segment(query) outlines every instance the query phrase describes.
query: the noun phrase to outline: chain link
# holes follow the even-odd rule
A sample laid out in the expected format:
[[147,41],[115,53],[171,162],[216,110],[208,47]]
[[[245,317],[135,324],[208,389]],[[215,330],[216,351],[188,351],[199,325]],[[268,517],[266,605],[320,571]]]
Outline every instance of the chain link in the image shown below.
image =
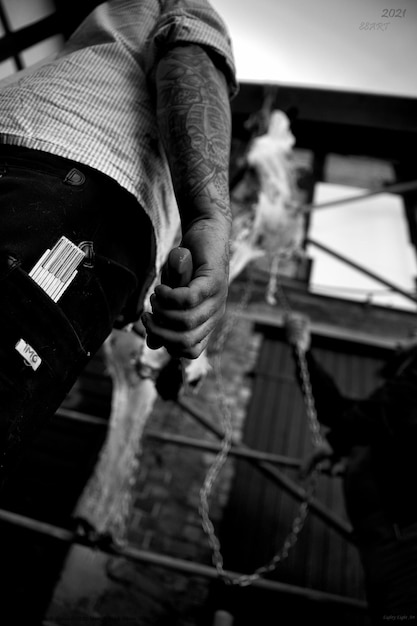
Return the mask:
[[212,561],[220,577],[225,578],[220,542],[216,535],[214,527],[209,515],[209,498],[218,475],[226,462],[233,440],[233,430],[232,417],[229,406],[226,399],[221,376],[218,375],[220,364],[220,352],[216,354],[213,364],[218,391],[224,432],[221,448],[214,461],[207,473],[202,487],[200,491],[200,504],[199,511],[201,518],[203,528],[207,536],[212,549]]
[[[216,456],[206,475],[203,485],[200,491],[200,503],[199,510],[203,529],[207,536],[212,552],[212,562],[217,571],[219,576],[226,584],[244,587],[248,586],[261,577],[273,571],[279,563],[286,559],[290,551],[295,545],[307,519],[310,503],[316,491],[318,470],[314,469],[309,475],[305,489],[305,496],[292,523],[291,528],[284,540],[282,546],[275,554],[268,563],[256,569],[252,574],[235,576],[229,575],[224,569],[224,565],[220,542],[216,534],[214,526],[210,518],[209,501],[215,482],[228,457],[229,452],[233,442],[233,428],[232,417],[225,393],[221,371],[221,355],[226,340],[235,323],[238,313],[247,307],[252,291],[252,284],[248,283],[241,299],[233,314],[228,319],[213,345],[214,353],[213,370],[218,391],[224,434],[220,451]],[[303,394],[309,427],[311,434],[313,446],[320,446],[323,441],[316,413],[307,364],[303,350],[297,345],[296,354],[301,374]],[[272,306],[277,304],[277,296],[283,310],[287,315],[292,312],[290,304],[283,290],[279,280],[279,262],[284,258],[288,258],[288,253],[274,255],[271,264],[270,274],[266,297],[267,302]]]
[[317,417],[308,368],[304,351],[297,345],[296,350],[297,358],[301,373],[302,387],[303,394],[309,426],[311,433],[313,446],[318,447],[323,445],[324,441],[321,432],[320,424]]

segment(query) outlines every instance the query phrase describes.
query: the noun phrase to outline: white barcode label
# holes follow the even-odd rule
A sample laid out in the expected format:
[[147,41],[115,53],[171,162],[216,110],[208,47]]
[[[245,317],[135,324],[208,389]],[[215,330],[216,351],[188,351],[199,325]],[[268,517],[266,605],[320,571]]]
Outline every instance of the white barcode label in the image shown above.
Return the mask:
[[77,267],[81,264],[86,254],[77,246],[65,237],[61,237],[52,249],[47,249],[29,273],[29,275],[51,298],[54,302],[58,301],[64,292],[77,275]]
[[19,354],[23,357],[27,365],[29,365],[32,369],[36,371],[42,362],[41,358],[38,354],[24,339],[20,339],[15,346],[15,348]]

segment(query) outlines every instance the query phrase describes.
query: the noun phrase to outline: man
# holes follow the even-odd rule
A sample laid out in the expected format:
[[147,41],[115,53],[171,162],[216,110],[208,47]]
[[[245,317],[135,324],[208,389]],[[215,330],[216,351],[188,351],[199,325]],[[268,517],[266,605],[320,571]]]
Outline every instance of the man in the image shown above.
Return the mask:
[[228,187],[228,172],[231,124],[229,100],[237,91],[230,41],[224,23],[206,0],[111,0],[98,6],[72,35],[56,58],[32,70],[25,70],[0,89],[0,191],[2,218],[0,241],[1,320],[0,357],[0,444],[1,464],[4,476],[45,419],[53,414],[92,354],[96,352],[115,325],[122,327],[140,319],[149,292],[181,227],[181,246],[191,252],[193,275],[186,286],[157,285],[150,299],[152,311],[142,315],[150,348],[165,346],[174,357],[196,358],[206,346],[211,333],[224,311],[228,280],[228,246],[231,220]]
[[[343,458],[345,464],[344,487],[346,509],[353,526],[354,535],[364,569],[367,598],[373,623],[378,624],[390,618],[414,619],[417,614],[417,502],[414,496],[417,471],[417,344],[414,338],[403,344],[380,371],[382,382],[368,397],[361,399],[344,397],[330,376],[315,359],[311,344],[309,321],[307,317],[294,314],[286,319],[287,336],[291,345],[305,354],[318,418],[326,430],[326,443],[317,450],[306,464],[307,472],[317,463],[327,458],[333,466]],[[300,370],[297,365],[297,378],[301,382]]]

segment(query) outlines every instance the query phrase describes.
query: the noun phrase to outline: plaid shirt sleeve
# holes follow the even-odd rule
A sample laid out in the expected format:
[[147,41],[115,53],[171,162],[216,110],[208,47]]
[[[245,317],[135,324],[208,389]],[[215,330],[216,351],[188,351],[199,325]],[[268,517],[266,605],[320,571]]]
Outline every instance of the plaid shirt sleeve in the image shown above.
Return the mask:
[[152,47],[150,62],[154,65],[167,49],[178,44],[196,44],[204,47],[215,56],[225,75],[228,83],[230,99],[234,97],[239,89],[236,77],[236,72],[231,40],[227,27],[222,19],[210,4],[204,0],[166,0],[162,2],[163,8],[149,42]]

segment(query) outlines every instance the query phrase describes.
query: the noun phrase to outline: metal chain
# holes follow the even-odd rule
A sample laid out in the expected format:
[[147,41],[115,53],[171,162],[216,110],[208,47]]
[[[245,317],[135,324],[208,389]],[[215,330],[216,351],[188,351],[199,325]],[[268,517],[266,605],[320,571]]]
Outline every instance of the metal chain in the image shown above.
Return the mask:
[[200,491],[200,502],[199,511],[201,518],[203,530],[205,531],[212,549],[212,562],[220,577],[226,578],[223,566],[223,558],[221,550],[220,542],[216,534],[209,512],[209,498],[218,475],[227,460],[230,449],[232,445],[233,435],[233,431],[232,418],[229,406],[226,399],[221,378],[218,374],[218,370],[220,357],[220,353],[218,353],[213,364],[213,369],[218,390],[224,433],[221,448],[214,461],[207,473],[202,487]]
[[[296,543],[307,518],[310,504],[316,489],[318,471],[316,467],[310,474],[305,491],[305,497],[300,506],[282,546],[275,554],[268,563],[256,569],[252,574],[236,576],[231,576],[225,572],[221,546],[210,517],[209,506],[209,499],[215,482],[228,457],[229,452],[233,442],[233,426],[231,412],[226,398],[221,371],[221,355],[226,339],[230,332],[240,311],[246,308],[252,291],[252,286],[249,282],[244,292],[240,302],[233,315],[229,316],[228,320],[213,345],[215,356],[213,360],[213,370],[218,391],[224,432],[221,448],[214,461],[207,472],[203,485],[200,491],[200,501],[199,512],[201,517],[203,529],[207,536],[212,550],[212,562],[217,571],[220,578],[227,584],[244,587],[251,584],[262,576],[274,570],[280,562],[286,559],[291,549]],[[309,374],[304,352],[297,346],[296,353],[301,373],[302,387],[309,427],[311,432],[312,442],[315,447],[321,445],[323,441],[320,431],[320,425],[317,418],[311,386]],[[286,314],[291,314],[291,307],[279,281],[279,264],[281,259],[289,255],[284,253],[273,257],[271,264],[270,275],[266,298],[267,302],[272,305],[277,304],[276,295]]]
[[296,348],[296,353],[301,373],[302,387],[303,394],[309,426],[311,433],[313,446],[318,447],[322,446],[324,442],[319,421],[318,421],[311,384],[308,367],[306,360],[304,351],[298,346]]

